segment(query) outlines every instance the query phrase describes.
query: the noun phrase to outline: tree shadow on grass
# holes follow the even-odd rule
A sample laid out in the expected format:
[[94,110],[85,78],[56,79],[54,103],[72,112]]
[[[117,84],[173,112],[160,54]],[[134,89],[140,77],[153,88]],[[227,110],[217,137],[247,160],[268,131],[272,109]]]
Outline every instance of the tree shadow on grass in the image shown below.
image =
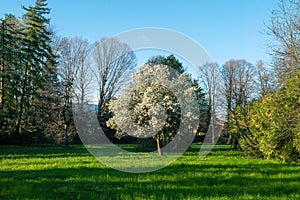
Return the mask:
[[89,153],[84,146],[79,145],[77,146],[73,146],[70,148],[68,148],[64,146],[46,146],[34,147],[36,146],[30,147],[26,147],[4,146],[0,146],[0,158],[10,159],[21,158],[56,158],[69,156],[73,156],[80,157],[87,156],[91,155]]
[[202,199],[220,197],[226,197],[229,199],[243,198],[247,197],[267,199],[277,197],[293,199],[300,197],[299,189],[300,183],[300,178],[299,167],[286,168],[279,164],[247,164],[240,166],[236,165],[218,164],[214,165],[208,164],[173,164],[161,170],[149,173],[139,174],[130,174],[107,168],[101,167],[98,168],[92,167],[68,168],[41,170],[0,171],[0,197],[13,199],[16,198],[64,199],[133,199],[138,196],[144,199],[180,199],[197,198]]
[[[141,174],[130,174],[111,169],[99,164],[99,167],[95,167],[95,163],[89,167],[86,163],[81,166],[80,157],[85,156],[90,156],[87,150],[82,146],[75,147],[71,149],[54,147],[40,148],[36,147],[32,148],[5,148],[0,151],[0,158],[10,159],[19,158],[49,158],[70,157],[74,156],[79,157],[78,166],[81,167],[68,166],[68,163],[61,168],[57,168],[38,170],[18,170],[10,171],[0,170],[0,199],[134,199],[138,197],[142,199],[211,199],[219,197],[225,197],[228,199],[243,199],[247,198],[258,199],[268,199],[277,197],[284,199],[295,199],[300,198],[300,166],[285,165],[273,162],[265,162],[253,160],[242,160],[237,163],[229,161],[241,152],[229,151],[226,146],[228,152],[222,151],[222,147],[213,150],[209,159],[213,159],[217,155],[228,155],[227,161],[218,160],[216,163],[206,159],[199,161],[197,155],[200,146],[194,145],[189,150],[182,159],[174,163],[163,169],[154,172]],[[123,148],[133,148],[130,146],[123,146]],[[195,162],[188,162],[195,158]]]

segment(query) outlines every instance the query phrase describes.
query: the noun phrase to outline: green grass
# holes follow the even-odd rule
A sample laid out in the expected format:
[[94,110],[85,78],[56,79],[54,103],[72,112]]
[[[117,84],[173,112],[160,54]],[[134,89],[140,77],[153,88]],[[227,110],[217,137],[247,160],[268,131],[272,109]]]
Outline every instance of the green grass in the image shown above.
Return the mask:
[[[284,164],[274,161],[261,160],[246,156],[239,152],[230,150],[227,146],[218,146],[205,158],[198,158],[199,145],[194,145],[181,158],[165,168],[151,173],[135,174],[126,173],[111,169],[100,163],[81,146],[75,146],[69,149],[62,147],[0,147],[0,199],[116,199],[300,199],[300,166]],[[130,147],[124,145],[125,149]]]

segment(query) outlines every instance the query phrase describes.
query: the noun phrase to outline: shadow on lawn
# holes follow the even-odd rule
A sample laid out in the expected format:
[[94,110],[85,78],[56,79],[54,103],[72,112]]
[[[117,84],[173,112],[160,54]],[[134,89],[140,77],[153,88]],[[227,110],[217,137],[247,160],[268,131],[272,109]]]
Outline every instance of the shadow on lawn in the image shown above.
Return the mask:
[[[279,164],[246,164],[242,166],[219,164],[214,165],[208,164],[194,165],[182,164],[174,164],[156,172],[141,174],[129,174],[106,168],[72,168],[41,170],[25,171],[11,171],[13,172],[0,171],[0,186],[3,191],[8,191],[1,194],[3,198],[7,197],[53,199],[72,199],[76,198],[81,199],[113,199],[141,197],[144,199],[167,199],[208,198],[225,196],[231,199],[245,195],[268,198],[272,196],[285,197],[300,197],[299,189],[300,179],[299,168],[295,168],[287,170]],[[11,194],[8,192],[19,185],[28,185],[27,191]],[[256,176],[250,174],[255,172]]]
[[[62,146],[30,146],[26,147],[18,146],[0,146],[0,158],[13,158],[11,159],[18,158],[54,158],[70,156],[79,157],[89,156],[91,155],[88,151],[85,146],[81,145],[73,145],[69,147],[64,146],[60,145]],[[139,149],[138,145],[134,145],[130,144],[131,145],[117,145],[122,149],[131,152],[142,152],[144,151],[139,151]],[[98,150],[101,150],[101,148],[109,149],[109,147],[100,145]],[[97,148],[99,147],[95,147],[93,148]]]
[[[240,153],[221,146],[214,149],[211,153],[212,156],[219,155],[228,157],[226,163],[219,159],[216,163],[209,160],[203,160],[191,163],[184,159],[191,159],[188,155],[194,155],[196,160],[200,145],[193,145],[182,159],[161,170],[149,173],[141,174],[131,174],[125,173],[99,165],[99,167],[83,167],[62,166],[65,168],[59,168],[43,170],[30,170],[0,171],[0,199],[133,199],[136,197],[143,199],[183,199],[196,198],[201,199],[219,197],[225,197],[232,199],[248,197],[269,199],[276,196],[285,199],[293,199],[300,198],[300,167],[267,162],[242,162],[236,163],[227,161]],[[82,146],[75,146],[70,149],[56,146],[54,147],[30,147],[26,148],[20,147],[10,147],[1,148],[0,153],[0,157],[7,159],[21,158],[32,158],[73,157],[90,156],[89,152]],[[123,146],[124,149],[128,148],[132,150],[132,146]]]
[[90,154],[89,153],[84,146],[77,145],[79,146],[73,146],[68,148],[64,146],[48,146],[34,147],[36,146],[30,147],[23,147],[7,146],[9,147],[4,146],[0,146],[0,157],[8,159],[9,158],[13,159],[16,158],[54,158],[70,156],[80,157],[85,156],[89,156]]

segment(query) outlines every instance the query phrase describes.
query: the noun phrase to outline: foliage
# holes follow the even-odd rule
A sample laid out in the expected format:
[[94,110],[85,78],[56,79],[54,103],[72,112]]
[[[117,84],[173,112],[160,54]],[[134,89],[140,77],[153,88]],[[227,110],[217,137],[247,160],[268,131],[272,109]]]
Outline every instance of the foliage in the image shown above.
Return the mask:
[[[91,81],[97,81],[99,86],[99,113],[105,110],[106,104],[124,79],[126,71],[134,67],[136,60],[135,55],[126,44],[121,43],[114,38],[103,39],[92,46],[85,40],[81,38],[59,38],[49,29],[50,19],[46,17],[50,12],[46,0],[36,0],[35,6],[23,7],[25,13],[21,21],[11,15],[6,15],[0,24],[0,108],[0,143],[6,144],[43,143],[59,143],[63,142],[67,145],[71,143],[78,142],[79,138],[75,130],[72,113],[72,102],[74,101],[82,105],[91,103],[90,86]],[[95,65],[95,69],[90,68],[91,61]]]
[[[202,87],[200,87],[200,85],[199,80],[194,79],[193,80],[191,76],[189,79],[190,79],[191,84],[195,89],[195,95],[197,98],[198,103],[199,107],[199,125],[197,133],[198,133],[195,139],[197,141],[208,131],[208,127],[210,122],[211,114],[209,102]],[[160,55],[156,56],[154,56],[148,60],[146,64],[150,65],[151,66],[159,65],[163,65],[167,66],[181,74],[186,73],[187,73],[182,63],[172,54],[166,57]]]
[[185,70],[183,66],[176,57],[172,54],[166,57],[159,55],[160,56],[155,56],[149,59],[146,64],[151,65],[149,66],[161,65],[165,65],[169,67],[170,67],[175,70],[179,73],[181,74],[185,72]]
[[193,116],[193,113],[184,113],[182,108],[189,106],[193,106],[192,98],[185,98],[184,105],[180,105],[177,94],[175,90],[179,89],[181,90],[180,94],[190,97],[195,96],[195,88],[190,83],[188,74],[175,74],[169,67],[161,65],[150,66],[146,64],[139,69],[133,76],[133,84],[125,89],[125,91],[118,96],[117,99],[111,101],[109,108],[114,115],[108,122],[107,125],[112,128],[116,129],[118,135],[129,134],[138,137],[148,137],[153,136],[157,142],[157,150],[160,155],[160,146],[162,141],[168,141],[177,134],[181,121],[182,115],[189,115],[189,118],[194,118],[199,116]]
[[20,44],[19,46],[21,40],[19,31],[20,27],[20,22],[12,15],[6,15],[4,19],[1,22],[1,27],[0,31],[1,39],[0,64],[0,110],[0,135],[5,136],[10,135],[14,128],[17,117],[15,113],[17,113],[18,100],[15,96],[19,94],[19,89],[17,86],[19,85],[20,75],[19,64],[21,59],[19,54],[20,50]]
[[[270,85],[270,74],[266,73],[259,63],[258,68],[258,80],[261,91],[261,98],[257,100],[245,102],[247,104],[238,104],[231,112],[232,118],[229,119],[230,131],[242,136],[239,140],[239,144],[242,149],[248,152],[254,152],[258,155],[270,159],[276,159],[287,162],[300,162],[299,139],[299,125],[300,121],[299,114],[300,109],[299,98],[300,87],[299,56],[299,11],[300,5],[298,0],[281,0],[279,4],[278,10],[273,11],[270,21],[270,25],[267,26],[268,32],[272,37],[272,41],[269,46],[273,59],[273,68],[277,76],[277,90]],[[231,104],[227,105],[232,108]]]
[[[37,0],[34,6],[22,7],[26,11],[23,17],[23,21],[17,20],[10,15],[2,22],[1,41],[2,44],[1,49],[1,67],[6,73],[1,73],[2,77],[2,82],[1,86],[2,92],[1,97],[4,102],[1,107],[5,116],[1,120],[1,124],[7,124],[2,126],[2,131],[9,135],[12,135],[13,143],[23,143],[18,138],[20,135],[31,140],[30,143],[40,142],[44,140],[42,133],[44,127],[45,109],[49,109],[44,104],[46,86],[47,82],[55,82],[55,58],[51,49],[51,38],[52,34],[48,27],[50,20],[44,16],[50,13],[45,0]],[[8,104],[5,103],[5,99],[7,99]]]
[[[258,100],[249,104],[249,117],[252,120],[248,123],[252,133],[251,138],[257,142],[257,144],[254,148],[259,154],[265,158],[272,159],[276,159],[287,162],[300,162],[300,150],[299,143],[300,139],[299,134],[300,114],[300,72],[295,77],[290,80],[278,91],[270,95],[264,97],[260,100]],[[245,140],[239,141],[241,147],[245,150],[249,150],[250,144]],[[239,117],[238,120],[243,121],[243,117]]]

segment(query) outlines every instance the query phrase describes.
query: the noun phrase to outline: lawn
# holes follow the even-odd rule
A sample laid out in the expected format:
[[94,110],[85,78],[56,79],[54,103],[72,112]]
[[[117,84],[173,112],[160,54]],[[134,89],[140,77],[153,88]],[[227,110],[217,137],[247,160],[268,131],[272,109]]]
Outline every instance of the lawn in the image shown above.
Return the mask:
[[228,146],[217,146],[206,158],[199,158],[198,154],[200,145],[193,145],[182,157],[164,169],[149,173],[133,174],[118,171],[105,166],[87,152],[83,146],[75,146],[71,148],[59,147],[0,147],[0,199],[108,199],[231,199],[300,199],[300,166],[284,164],[274,161],[259,160],[249,156],[245,156],[241,152],[230,150]]

